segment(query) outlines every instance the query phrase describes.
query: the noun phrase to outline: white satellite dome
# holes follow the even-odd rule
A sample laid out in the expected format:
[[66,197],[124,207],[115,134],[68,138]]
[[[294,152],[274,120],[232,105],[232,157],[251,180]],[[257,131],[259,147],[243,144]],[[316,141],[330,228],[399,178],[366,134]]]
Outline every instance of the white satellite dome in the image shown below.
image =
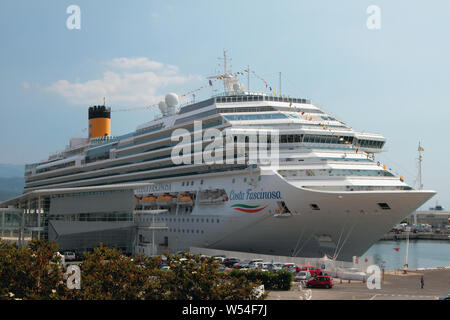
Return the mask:
[[243,87],[241,83],[234,83],[233,86],[233,90],[237,92],[242,91],[243,89]]
[[170,108],[175,107],[178,105],[179,101],[178,95],[174,93],[170,93],[165,96],[165,101],[166,105]]
[[158,106],[162,115],[165,115],[167,112],[167,106],[165,102],[164,101],[160,101],[162,102],[159,102]]

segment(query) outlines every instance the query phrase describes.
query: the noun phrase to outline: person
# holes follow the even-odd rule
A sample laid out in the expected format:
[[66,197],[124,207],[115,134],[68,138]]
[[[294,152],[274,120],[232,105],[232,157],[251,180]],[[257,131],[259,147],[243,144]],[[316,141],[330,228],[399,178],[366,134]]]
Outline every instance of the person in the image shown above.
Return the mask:
[[421,280],[421,289],[425,288],[424,287],[424,278],[422,274],[421,278],[420,282]]

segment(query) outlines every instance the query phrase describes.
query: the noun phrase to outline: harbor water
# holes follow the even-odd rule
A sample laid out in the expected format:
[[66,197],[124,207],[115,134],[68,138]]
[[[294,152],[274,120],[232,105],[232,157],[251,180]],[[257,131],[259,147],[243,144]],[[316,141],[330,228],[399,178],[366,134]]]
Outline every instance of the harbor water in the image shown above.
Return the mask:
[[[439,241],[435,240],[409,240],[408,259],[408,269],[443,267],[450,267],[450,240]],[[398,241],[379,241],[370,248],[363,256],[364,257],[372,256],[376,264],[381,265],[381,261],[385,261],[384,265],[386,270],[403,269],[406,259],[406,254],[407,240],[400,240]]]

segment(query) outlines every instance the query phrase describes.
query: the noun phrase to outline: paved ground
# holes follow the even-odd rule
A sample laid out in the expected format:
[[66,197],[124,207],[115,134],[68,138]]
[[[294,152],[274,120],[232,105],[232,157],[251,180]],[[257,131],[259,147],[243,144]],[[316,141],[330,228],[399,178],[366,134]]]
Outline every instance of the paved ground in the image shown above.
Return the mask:
[[[381,285],[381,289],[375,289],[369,290],[365,284],[360,281],[352,281],[350,283],[344,279],[341,284],[340,279],[334,279],[335,286],[331,289],[320,289],[316,288],[312,289],[310,295],[312,300],[410,300],[435,300],[442,296],[450,294],[450,269],[438,270],[430,270],[410,271],[405,276],[398,271],[395,275],[394,272],[385,275],[385,280]],[[300,292],[297,288],[299,283],[294,283],[292,291],[274,291],[269,293],[268,300],[302,300],[304,295],[308,295],[306,289]],[[420,289],[420,280],[422,274],[424,277],[424,289]]]

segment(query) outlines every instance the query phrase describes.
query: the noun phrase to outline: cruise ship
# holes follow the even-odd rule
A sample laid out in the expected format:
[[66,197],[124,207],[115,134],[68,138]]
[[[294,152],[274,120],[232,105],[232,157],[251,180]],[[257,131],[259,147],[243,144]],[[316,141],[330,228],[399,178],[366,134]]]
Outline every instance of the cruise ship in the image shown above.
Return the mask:
[[[192,247],[199,247],[285,256],[320,257],[351,261],[354,256],[361,256],[388,231],[433,196],[435,191],[415,190],[375,158],[376,154],[382,151],[387,139],[379,134],[356,131],[308,99],[247,91],[239,82],[238,75],[226,69],[217,79],[223,81],[224,91],[205,100],[180,106],[177,95],[171,93],[158,105],[162,115],[137,127],[135,131],[121,136],[111,136],[111,109],[103,105],[89,108],[89,138],[72,138],[65,150],[51,155],[47,160],[26,166],[24,194],[47,190],[75,190],[79,188],[137,183],[149,183],[146,187],[136,188],[126,201],[135,213],[140,211],[159,210],[159,215],[146,217],[167,226],[156,232],[153,242],[157,244],[158,252],[174,252]],[[59,230],[69,230],[78,223],[89,221],[89,212],[71,209],[71,214],[58,219],[58,207],[54,205],[48,218],[48,232],[57,238]],[[220,134],[228,144],[223,143],[212,152],[214,161],[205,161],[205,154],[212,144],[211,132]],[[258,148],[267,147],[267,154],[255,160],[250,157],[256,140]],[[99,197],[96,201],[94,191],[91,195],[96,206],[107,206],[110,201]],[[83,207],[81,200],[70,205]],[[175,161],[174,154],[182,156]],[[81,238],[84,231],[78,230]],[[144,237],[150,238],[149,232]]]

